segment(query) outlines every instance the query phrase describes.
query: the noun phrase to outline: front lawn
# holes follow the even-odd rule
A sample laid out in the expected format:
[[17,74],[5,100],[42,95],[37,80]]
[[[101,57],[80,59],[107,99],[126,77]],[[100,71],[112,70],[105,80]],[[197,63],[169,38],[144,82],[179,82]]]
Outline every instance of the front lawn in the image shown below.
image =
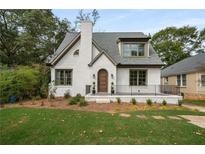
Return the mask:
[[[189,123],[185,120],[173,120],[166,117],[170,115],[176,116],[179,115],[205,115],[205,113],[195,112],[197,111],[179,110],[151,110],[130,112],[131,117],[120,117],[118,112],[114,114],[108,113],[103,113],[65,110],[61,109],[15,108],[0,109],[0,144],[205,144],[205,129],[201,128]],[[162,120],[158,120],[151,117],[153,115],[161,115],[167,119]],[[148,117],[147,119],[141,119],[136,117],[136,115],[142,115],[142,114]]]
[[184,99],[183,102],[184,103],[196,105],[203,106],[205,107],[205,100],[190,100]]

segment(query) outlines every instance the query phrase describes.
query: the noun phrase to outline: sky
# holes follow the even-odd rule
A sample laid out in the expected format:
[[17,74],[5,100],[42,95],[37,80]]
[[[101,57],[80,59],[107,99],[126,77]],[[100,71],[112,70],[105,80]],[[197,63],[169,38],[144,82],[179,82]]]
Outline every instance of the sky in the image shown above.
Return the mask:
[[[200,30],[205,27],[205,9],[203,10],[172,10],[167,10],[163,9],[159,10],[155,9],[155,10],[140,9],[132,10],[130,9],[126,10],[124,9],[120,10],[112,9],[114,10],[103,9],[102,10],[98,10],[100,17],[94,27],[93,31],[98,32],[141,32],[153,34],[164,28],[172,26],[180,27],[186,25],[195,26]],[[76,17],[78,14],[79,10],[70,9],[64,10],[60,9],[58,10],[52,10],[52,11],[55,15],[61,19],[67,18],[72,23],[74,22]],[[85,12],[88,12],[92,10],[90,10],[85,10]]]

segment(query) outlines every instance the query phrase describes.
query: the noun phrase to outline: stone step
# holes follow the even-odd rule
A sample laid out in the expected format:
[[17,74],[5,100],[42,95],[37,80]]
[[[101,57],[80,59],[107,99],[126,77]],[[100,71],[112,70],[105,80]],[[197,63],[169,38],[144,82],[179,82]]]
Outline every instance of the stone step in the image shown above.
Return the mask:
[[99,98],[101,99],[96,99],[96,103],[110,103],[110,99],[105,99]]

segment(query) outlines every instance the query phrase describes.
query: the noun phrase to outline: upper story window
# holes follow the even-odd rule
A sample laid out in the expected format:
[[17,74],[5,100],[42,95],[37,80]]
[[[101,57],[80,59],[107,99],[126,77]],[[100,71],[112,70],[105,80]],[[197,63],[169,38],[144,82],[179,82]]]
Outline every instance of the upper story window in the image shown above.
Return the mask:
[[123,49],[122,47],[123,51],[123,57],[137,57],[144,56],[145,54],[144,48],[145,44],[143,43],[136,43],[132,42],[134,43],[123,43]]

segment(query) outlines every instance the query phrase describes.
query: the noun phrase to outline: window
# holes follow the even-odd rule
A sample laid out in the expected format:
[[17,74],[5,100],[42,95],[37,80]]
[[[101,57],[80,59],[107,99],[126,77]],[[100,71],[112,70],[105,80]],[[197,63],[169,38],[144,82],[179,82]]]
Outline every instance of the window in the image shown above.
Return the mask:
[[168,77],[165,77],[164,82],[166,84],[168,84]]
[[181,76],[179,75],[177,75],[177,86],[181,86]]
[[72,85],[72,70],[68,69],[66,70],[56,70],[56,85]]
[[180,74],[182,75],[177,75],[177,86],[186,86],[186,74]]
[[186,86],[186,74],[182,74],[182,86]]
[[205,75],[201,75],[201,86],[205,87]]
[[123,43],[123,56],[126,57],[133,57],[140,56],[138,57],[143,56],[144,56],[144,44],[142,43]]
[[74,56],[78,56],[79,54],[79,50],[76,50],[73,54]]
[[147,71],[145,70],[130,70],[130,85],[133,86],[145,86],[146,84],[146,77]]

